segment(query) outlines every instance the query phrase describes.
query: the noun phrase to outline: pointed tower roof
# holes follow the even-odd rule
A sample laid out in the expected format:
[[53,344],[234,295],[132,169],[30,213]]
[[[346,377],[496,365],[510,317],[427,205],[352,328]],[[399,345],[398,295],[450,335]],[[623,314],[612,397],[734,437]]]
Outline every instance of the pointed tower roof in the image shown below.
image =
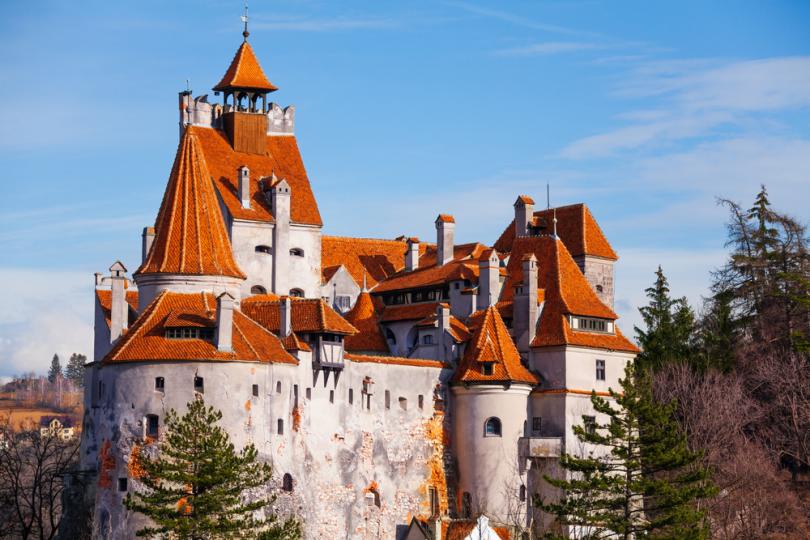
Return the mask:
[[150,252],[136,274],[162,273],[171,274],[221,276],[246,278],[235,262],[215,192],[213,182],[198,143],[194,127],[188,127],[183,134],[155,225],[156,233]]
[[353,307],[345,316],[346,320],[358,330],[357,334],[345,337],[345,347],[347,351],[389,353],[389,348],[380,328],[379,321],[370,293],[365,288],[358,297]]
[[[480,322],[469,344],[453,378],[453,382],[460,383],[495,383],[512,382],[530,384],[539,384],[539,378],[525,367],[521,362],[520,356],[498,311],[494,306],[490,306],[484,311]],[[492,371],[490,375],[484,375],[484,366],[487,362],[492,364]]]
[[212,90],[219,91],[246,90],[256,90],[266,92],[272,92],[279,89],[268,80],[263,71],[250,44],[245,40],[238,49],[228,69],[222,79]]

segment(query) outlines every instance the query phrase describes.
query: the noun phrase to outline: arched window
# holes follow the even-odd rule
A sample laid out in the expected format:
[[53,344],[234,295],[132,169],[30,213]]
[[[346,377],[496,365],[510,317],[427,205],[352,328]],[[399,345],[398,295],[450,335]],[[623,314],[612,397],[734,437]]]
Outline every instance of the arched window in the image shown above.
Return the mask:
[[388,328],[387,329],[386,327],[385,332],[386,339],[390,341],[394,344],[397,342],[395,334]]
[[262,295],[267,293],[266,289],[263,286],[259,285],[254,285],[253,287],[252,285],[250,292],[255,295]]
[[292,248],[288,251],[291,256],[302,257],[304,256],[304,250],[301,248],[299,248],[295,247],[297,248]]
[[270,247],[266,245],[258,245],[254,248],[256,253],[268,254],[268,255],[272,254],[272,251]]
[[282,489],[287,492],[292,492],[293,490],[293,479],[290,473],[285,473],[283,477],[282,484]]
[[484,434],[487,437],[500,437],[502,434],[502,430],[500,418],[492,417],[486,420]]
[[289,291],[289,296],[294,297],[303,298],[304,296],[304,291],[298,288],[294,288]]
[[276,393],[279,393],[279,395],[282,391],[282,385],[281,381],[277,381],[276,386]]

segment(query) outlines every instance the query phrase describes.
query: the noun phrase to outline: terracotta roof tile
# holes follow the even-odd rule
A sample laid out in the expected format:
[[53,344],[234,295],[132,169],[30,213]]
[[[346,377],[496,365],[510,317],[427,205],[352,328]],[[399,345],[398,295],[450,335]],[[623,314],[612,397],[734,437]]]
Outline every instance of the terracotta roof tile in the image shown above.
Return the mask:
[[394,305],[385,306],[382,312],[381,322],[391,322],[409,320],[421,320],[435,313],[438,302],[430,302],[426,303]]
[[410,272],[400,272],[381,283],[372,291],[375,295],[384,292],[415,289],[441,285],[453,281],[461,280],[478,281],[479,271],[478,262],[473,260],[453,260],[441,266],[432,266],[422,267]]
[[388,353],[389,349],[380,327],[379,320],[371,295],[366,291],[362,291],[358,297],[355,304],[345,317],[348,322],[357,329],[358,333],[346,337],[344,346],[347,351],[359,351]]
[[[111,302],[112,294],[110,289],[95,289],[95,293],[107,325],[108,328],[111,323]],[[126,300],[130,307],[130,318],[129,323],[132,324],[137,316],[138,296],[138,290],[129,290],[125,292]]]
[[[268,136],[266,140],[267,150],[265,154],[256,154],[236,152],[231,145],[225,133],[220,130],[195,126],[190,126],[187,131],[191,130],[197,135],[207,164],[222,202],[234,218],[251,221],[274,222],[274,218],[263,191],[260,187],[260,180],[265,177],[269,178],[275,173],[278,178],[287,180],[291,191],[291,221],[295,223],[322,226],[321,216],[294,136]],[[238,196],[238,169],[242,166],[247,166],[250,171],[250,208],[244,208]]]
[[[581,203],[556,208],[557,226],[557,234],[565,244],[572,256],[591,255],[617,261],[618,258],[587,206]],[[495,249],[501,252],[511,252],[515,236],[515,225],[513,219],[494,245]],[[544,221],[549,232],[553,229],[553,209],[534,212],[534,222]]]
[[[476,261],[480,258],[484,251],[488,249],[485,245],[475,242],[472,243],[458,244],[454,246],[453,260],[469,260]],[[436,244],[424,244],[424,247],[420,244],[420,251],[419,268],[425,268],[436,265],[436,253],[437,251]]]
[[181,361],[239,361],[274,362],[296,364],[297,360],[286,351],[278,338],[236,309],[233,314],[232,352],[219,352],[213,342],[201,339],[170,339],[165,337],[166,322],[173,316],[177,321],[178,313],[197,320],[209,319],[216,310],[216,300],[213,294],[207,293],[185,294],[163,291],[148,306],[129,330],[115,345],[104,359],[105,363],[164,360]]
[[382,281],[404,268],[405,254],[407,247],[406,242],[398,240],[391,240],[327,236],[322,237],[321,253],[322,275],[324,282],[328,281],[341,265],[345,267],[357,284],[362,284],[364,273],[366,277],[368,287],[372,288]]
[[[451,315],[450,320],[450,327],[449,332],[456,342],[462,343],[467,341],[472,337],[472,333],[468,327],[463,322]],[[436,327],[437,325],[438,318],[435,312],[433,314],[418,322],[416,326],[425,327]]]
[[174,164],[155,224],[156,234],[147,258],[134,274],[163,273],[193,275],[216,275],[245,278],[233,257],[231,246],[207,165],[197,137],[192,129],[186,129],[180,142]]
[[398,357],[391,356],[371,355],[346,353],[345,358],[357,363],[372,363],[421,367],[426,367],[443,368],[448,367],[442,362],[435,360]]
[[[453,382],[477,382],[481,383],[516,382],[532,384],[539,384],[539,378],[523,366],[516,347],[497,309],[493,306],[484,310],[483,318],[477,328],[453,377]],[[493,370],[491,375],[484,375],[482,363],[493,363]]]
[[439,214],[436,220],[437,222],[454,223],[455,223],[455,220],[453,216],[448,214]]
[[295,332],[291,332],[290,335],[285,338],[280,338],[285,348],[289,351],[311,351],[310,346],[305,342],[299,339]]
[[[334,333],[351,335],[358,331],[321,299],[291,298],[292,317],[291,322],[292,330],[297,333]],[[268,300],[263,294],[242,299],[242,311],[247,315],[272,332],[278,333],[280,328],[280,300]]]
[[266,77],[250,44],[245,40],[238,49],[228,69],[222,79],[213,89],[217,91],[227,91],[236,89],[259,90],[270,92],[277,90],[277,87],[272,84]]

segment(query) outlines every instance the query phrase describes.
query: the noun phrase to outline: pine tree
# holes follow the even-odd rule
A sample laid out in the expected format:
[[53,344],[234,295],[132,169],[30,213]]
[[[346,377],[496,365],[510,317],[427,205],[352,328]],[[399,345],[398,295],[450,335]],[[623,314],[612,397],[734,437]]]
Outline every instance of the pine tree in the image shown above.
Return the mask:
[[[705,512],[697,508],[697,502],[715,493],[706,471],[698,464],[699,455],[688,450],[686,438],[675,419],[675,404],[660,405],[653,399],[651,381],[647,372],[637,372],[630,363],[621,382],[622,393],[610,390],[611,400],[592,394],[590,399],[598,418],[583,416],[583,425],[574,426],[574,432],[580,442],[590,449],[583,457],[565,453],[559,462],[568,474],[562,480],[545,476],[546,481],[563,492],[559,502],[544,503],[538,500],[538,507],[555,517],[558,525],[565,525],[579,532],[581,537],[592,539],[612,538],[681,539],[702,539],[709,538]],[[599,418],[607,418],[603,424]]]
[[689,361],[693,348],[692,339],[695,322],[695,317],[685,298],[671,299],[668,282],[660,265],[656,273],[656,280],[652,287],[645,289],[650,300],[649,305],[639,308],[646,330],[635,327],[639,343],[643,351],[637,358],[637,364],[644,369],[658,369],[669,363],[679,361]]
[[61,375],[62,377],[62,368],[60,360],[57,354],[54,354],[49,371],[47,377],[50,383],[54,384]]
[[88,361],[84,354],[73,353],[70,358],[65,368],[65,377],[71,381],[76,387],[83,387],[84,379],[84,370],[85,372],[84,364]]
[[712,369],[725,373],[731,372],[735,365],[735,350],[740,333],[740,323],[734,316],[732,301],[732,293],[728,291],[720,291],[704,302],[705,311],[702,315],[698,324],[697,336],[698,360],[697,364],[701,371]]
[[[159,444],[159,452],[155,458],[140,457],[139,464],[143,473],[140,478],[143,488],[126,497],[125,504],[127,508],[146,515],[155,525],[137,531],[138,536],[178,539],[257,538],[294,539],[300,537],[300,526],[294,518],[280,523],[274,515],[264,518],[258,517],[276,498],[261,495],[272,476],[272,469],[268,464],[257,461],[257,451],[252,442],[237,453],[226,431],[218,425],[223,413],[205,405],[202,399],[198,398],[188,404],[186,414],[180,418],[173,409],[166,415],[166,437]],[[247,502],[246,491],[251,491],[250,502]]]

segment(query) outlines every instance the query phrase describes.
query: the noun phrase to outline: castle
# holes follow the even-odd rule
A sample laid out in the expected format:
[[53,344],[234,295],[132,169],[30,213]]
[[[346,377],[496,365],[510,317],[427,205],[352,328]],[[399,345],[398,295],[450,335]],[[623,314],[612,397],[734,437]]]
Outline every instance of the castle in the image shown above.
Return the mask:
[[260,65],[246,36],[221,81],[213,88],[222,104],[184,92],[179,95],[180,141],[155,224],[142,230],[142,264],[129,276],[124,264],[115,261],[106,276],[95,274],[95,355],[86,370],[81,466],[93,475],[90,500],[94,538],[130,538],[144,523],[142,516],[130,513],[121,504],[128,492],[139,489],[138,459],[164,435],[164,416],[170,408],[180,411],[198,394],[223,413],[223,422],[237,448],[251,441],[274,468],[275,513],[301,516],[307,538],[441,538],[481,515],[515,538],[548,525],[532,504],[533,495],[556,496],[542,476],[564,474],[557,462],[561,452],[578,450],[572,427],[592,412],[589,395],[617,387],[625,365],[639,350],[619,331],[613,309],[615,253],[584,203],[536,211],[531,196],[516,197],[513,218],[493,245],[454,243],[455,218],[441,213],[435,220],[436,239],[428,242],[408,236],[387,240],[327,236],[294,134],[295,109],[267,102],[275,89]]

